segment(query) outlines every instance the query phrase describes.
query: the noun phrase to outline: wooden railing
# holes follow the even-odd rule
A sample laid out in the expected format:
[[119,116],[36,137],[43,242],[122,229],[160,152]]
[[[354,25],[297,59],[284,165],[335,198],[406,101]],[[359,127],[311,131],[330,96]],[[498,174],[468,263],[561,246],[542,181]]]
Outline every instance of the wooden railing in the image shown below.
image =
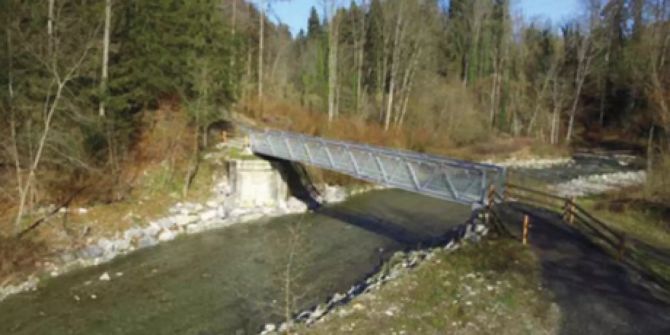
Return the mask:
[[[582,231],[595,243],[601,246],[607,252],[613,255],[617,260],[645,273],[658,283],[670,288],[670,281],[649,266],[649,260],[658,264],[663,264],[664,260],[651,253],[643,254],[642,250],[648,248],[636,240],[628,237],[625,233],[615,230],[611,226],[595,216],[576,202],[574,198],[568,198],[523,186],[508,183],[501,195],[493,190],[488,194],[495,203],[520,202],[555,211],[562,214],[562,222]],[[532,229],[529,230],[529,216],[524,216],[521,240],[532,239]],[[492,205],[487,208],[494,220],[501,220]],[[496,227],[504,226],[501,221],[496,223]],[[667,269],[670,271],[670,264]]]

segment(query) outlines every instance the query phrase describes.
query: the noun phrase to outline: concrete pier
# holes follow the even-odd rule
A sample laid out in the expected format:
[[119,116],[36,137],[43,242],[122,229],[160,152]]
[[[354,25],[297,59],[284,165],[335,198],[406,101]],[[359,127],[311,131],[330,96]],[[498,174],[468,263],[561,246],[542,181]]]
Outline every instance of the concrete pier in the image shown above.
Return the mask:
[[275,169],[269,161],[261,159],[255,159],[239,159],[230,162],[228,173],[229,179],[233,188],[233,192],[236,196],[235,201],[235,206],[245,208],[267,206],[283,206],[288,198],[289,194],[288,188],[279,171]]

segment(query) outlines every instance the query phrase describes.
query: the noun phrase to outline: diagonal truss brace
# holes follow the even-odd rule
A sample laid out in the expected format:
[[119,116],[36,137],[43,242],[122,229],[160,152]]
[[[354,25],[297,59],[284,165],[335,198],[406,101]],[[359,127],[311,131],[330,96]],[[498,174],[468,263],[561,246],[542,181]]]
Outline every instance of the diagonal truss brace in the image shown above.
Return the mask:
[[390,187],[398,188],[450,201],[466,204],[485,204],[487,200],[486,192],[493,185],[499,193],[503,191],[506,172],[504,167],[488,164],[469,162],[408,151],[371,146],[348,142],[330,140],[293,133],[271,130],[262,131],[250,129],[249,133],[251,149],[255,153],[303,163],[346,174],[364,180]]

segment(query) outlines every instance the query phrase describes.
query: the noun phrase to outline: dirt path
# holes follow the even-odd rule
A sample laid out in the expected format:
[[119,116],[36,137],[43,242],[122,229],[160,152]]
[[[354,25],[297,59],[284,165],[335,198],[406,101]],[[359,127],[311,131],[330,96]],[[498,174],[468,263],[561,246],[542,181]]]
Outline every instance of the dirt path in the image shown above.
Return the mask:
[[551,291],[561,310],[562,316],[560,334],[670,334],[670,294],[647,280],[643,279],[641,274],[618,262],[578,230],[564,223],[559,214],[545,210],[518,204],[511,204],[500,207],[500,213],[507,226],[516,236],[520,235],[523,213],[530,214],[531,225],[529,240],[534,251],[539,257],[541,262],[543,286]]

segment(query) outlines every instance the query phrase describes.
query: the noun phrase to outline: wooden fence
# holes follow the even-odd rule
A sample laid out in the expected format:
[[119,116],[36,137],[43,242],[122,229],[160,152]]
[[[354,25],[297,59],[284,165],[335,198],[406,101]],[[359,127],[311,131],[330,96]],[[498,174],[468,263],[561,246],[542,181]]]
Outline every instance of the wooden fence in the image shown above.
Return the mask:
[[[491,218],[490,222],[499,230],[510,236],[513,236],[501,221],[500,215],[495,208],[497,204],[512,202],[520,202],[561,213],[562,222],[572,226],[586,234],[591,240],[613,256],[620,262],[624,263],[645,274],[661,285],[670,287],[670,282],[666,277],[658,274],[658,269],[653,269],[648,263],[665,264],[667,260],[662,259],[653,253],[642,251],[649,246],[643,245],[635,239],[629,238],[625,233],[612,229],[610,225],[596,217],[577,203],[574,198],[567,198],[528,187],[507,183],[503,193],[496,192],[493,188],[489,190],[488,196],[487,217]],[[528,240],[532,240],[532,220],[527,214],[523,219],[521,240],[525,245]],[[666,271],[670,271],[670,264],[666,264]]]

